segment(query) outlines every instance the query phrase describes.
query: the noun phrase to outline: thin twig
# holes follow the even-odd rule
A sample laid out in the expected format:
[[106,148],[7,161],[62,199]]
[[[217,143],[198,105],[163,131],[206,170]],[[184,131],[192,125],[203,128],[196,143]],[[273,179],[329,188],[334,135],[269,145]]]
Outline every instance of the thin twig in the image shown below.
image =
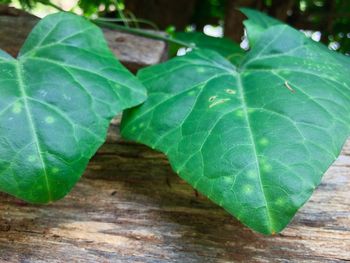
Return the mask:
[[181,46],[189,48],[196,49],[196,47],[194,44],[181,41],[168,35],[162,35],[157,33],[153,33],[145,30],[132,28],[127,28],[127,27],[108,22],[95,19],[96,20],[91,20],[91,21],[100,26],[123,31],[133,34],[142,36],[154,39],[162,40],[165,41],[180,45]]
[[148,20],[135,18],[129,19],[128,18],[124,19],[112,18],[103,18],[102,17],[94,19],[97,20],[108,22],[125,22],[123,21],[131,22],[135,22],[144,24],[148,25],[152,27],[156,30],[160,30],[159,29],[156,24]]
[[[90,21],[102,27],[124,31],[129,33],[146,37],[154,39],[162,40],[168,42],[169,42],[185,47],[195,49],[197,48],[194,44],[181,41],[168,35],[162,35],[157,33],[153,33],[145,30],[133,28],[128,27],[119,25],[109,22],[105,21],[101,21],[101,19],[91,19]],[[62,8],[46,0],[38,0],[40,3],[48,5],[60,11],[65,12]]]
[[295,90],[291,87],[287,81],[286,80],[284,84],[285,86],[285,87],[293,93],[295,93]]

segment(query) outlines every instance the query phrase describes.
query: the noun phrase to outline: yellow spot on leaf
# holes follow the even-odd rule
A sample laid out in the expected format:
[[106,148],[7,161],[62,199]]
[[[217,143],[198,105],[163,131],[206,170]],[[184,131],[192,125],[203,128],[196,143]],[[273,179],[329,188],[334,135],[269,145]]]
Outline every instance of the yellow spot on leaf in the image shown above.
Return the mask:
[[248,185],[244,185],[243,188],[244,195],[245,194],[251,194],[253,192],[253,188],[252,185],[246,184]]
[[21,113],[22,109],[22,104],[20,102],[16,102],[13,106],[12,108],[12,112],[16,114],[17,114]]
[[188,95],[188,96],[192,96],[196,94],[197,93],[193,90],[189,92]]
[[60,171],[59,168],[55,167],[53,168],[52,169],[52,173],[55,174],[56,174]]
[[284,206],[286,202],[287,201],[283,198],[278,198],[275,203],[276,203],[276,205],[280,206]]
[[264,137],[259,140],[259,144],[262,146],[267,146],[269,144],[269,140],[266,138]]
[[243,110],[237,110],[235,113],[236,116],[240,118],[242,118],[244,113],[243,114]]
[[262,171],[266,172],[270,172],[272,171],[272,167],[268,160],[267,159],[263,157],[260,162],[262,170]]
[[55,122],[55,120],[52,116],[48,116],[45,118],[45,122],[48,124],[51,124]]
[[36,155],[31,155],[28,157],[28,161],[31,162],[35,162],[37,158],[36,159]]
[[265,162],[262,166],[262,170],[265,172],[271,172],[272,170],[272,166],[270,164],[266,163]]

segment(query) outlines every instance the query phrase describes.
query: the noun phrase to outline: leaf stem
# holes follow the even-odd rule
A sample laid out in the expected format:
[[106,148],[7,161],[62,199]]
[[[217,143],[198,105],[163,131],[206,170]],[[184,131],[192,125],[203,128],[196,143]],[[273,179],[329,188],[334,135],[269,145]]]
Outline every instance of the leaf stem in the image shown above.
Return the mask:
[[[177,44],[183,47],[195,49],[197,48],[196,45],[179,40],[168,35],[162,35],[158,33],[148,31],[140,29],[128,27],[129,26],[124,26],[112,23],[107,21],[103,21],[103,19],[97,19],[99,18],[95,19],[91,19],[90,21],[101,27],[105,27],[107,28],[114,29],[127,32],[133,34],[143,36],[149,38],[160,40],[161,40],[172,43]],[[37,1],[41,3],[52,7],[60,11],[65,12],[62,8],[52,3],[51,1],[47,0],[39,0]]]
[[114,3],[116,7],[116,9],[120,18],[122,19],[125,26],[125,27],[129,27],[128,21],[126,21],[126,18],[124,14],[122,8],[121,10],[120,5],[118,1],[119,0],[114,0],[115,3]]
[[108,22],[122,22],[124,21],[138,23],[142,23],[148,25],[152,27],[156,30],[160,30],[159,29],[156,24],[148,20],[144,19],[132,18],[133,19],[125,18],[127,19],[110,18],[99,17],[99,18],[94,19],[96,20]]

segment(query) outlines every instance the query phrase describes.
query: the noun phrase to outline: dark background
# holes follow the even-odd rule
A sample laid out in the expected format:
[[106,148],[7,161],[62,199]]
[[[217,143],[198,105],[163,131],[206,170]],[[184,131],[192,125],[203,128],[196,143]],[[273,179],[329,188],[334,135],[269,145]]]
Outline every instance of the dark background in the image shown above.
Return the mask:
[[[260,10],[287,23],[296,28],[305,30],[308,35],[313,37],[313,39],[322,41],[332,49],[345,53],[349,55],[350,51],[350,0],[81,0],[79,1],[69,1],[75,3],[76,7],[72,10],[78,10],[87,16],[111,17],[119,19],[118,21],[132,27],[150,27],[146,24],[133,22],[136,19],[145,19],[155,24],[159,29],[166,30],[175,30],[179,31],[188,30],[202,31],[205,25],[217,25],[223,27],[225,35],[237,42],[241,42],[243,34],[243,27],[242,22],[244,18],[237,9],[240,7],[249,7]],[[18,1],[4,0],[0,0],[0,3],[21,2],[23,8],[29,9],[36,8],[37,2],[52,3],[62,7],[64,1],[54,0],[24,0]]]

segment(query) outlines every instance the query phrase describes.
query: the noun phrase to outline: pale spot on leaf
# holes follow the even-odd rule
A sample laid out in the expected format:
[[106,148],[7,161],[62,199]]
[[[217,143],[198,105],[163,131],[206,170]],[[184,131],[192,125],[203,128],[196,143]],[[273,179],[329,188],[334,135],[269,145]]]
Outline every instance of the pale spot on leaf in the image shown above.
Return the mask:
[[255,112],[257,110],[250,108],[248,108],[248,113],[251,114]]
[[205,69],[201,67],[199,68],[197,68],[197,72],[200,73],[206,72],[205,71]]
[[12,108],[12,112],[16,114],[17,114],[21,113],[22,109],[22,104],[20,102],[16,102],[13,106]]
[[55,122],[55,118],[51,116],[47,116],[45,119],[45,121],[47,124],[51,124]]
[[37,160],[36,155],[32,155],[28,156],[28,159],[26,159],[30,162],[35,162]]
[[287,203],[286,202],[285,198],[278,198],[275,203],[275,204],[279,206],[283,206]]
[[193,90],[189,92],[188,95],[189,96],[193,96],[197,93]]
[[266,138],[264,137],[260,139],[258,143],[259,143],[259,145],[263,146],[267,146],[269,144],[269,140]]
[[224,177],[224,179],[225,183],[229,184],[233,184],[235,180],[236,179],[232,176],[228,176]]
[[262,170],[265,172],[271,172],[272,170],[272,166],[270,164],[266,163],[265,162],[262,166]]
[[234,95],[235,93],[236,95],[236,91],[231,89],[226,89],[226,91],[225,89],[226,93]]
[[243,110],[237,110],[236,112],[235,110],[235,115],[240,118],[242,118],[244,113]]
[[247,194],[251,194],[253,191],[253,186],[248,184],[247,184],[243,186],[243,193],[249,195]]
[[250,170],[249,172],[248,170],[247,177],[252,179],[257,177],[258,173],[257,175],[257,171],[254,170]]
[[218,105],[222,104],[230,100],[231,99],[219,99],[221,100],[217,100],[213,102],[213,103],[209,105],[209,108],[211,108]]
[[52,169],[52,174],[56,174],[60,171],[59,168],[55,167],[53,168]]

